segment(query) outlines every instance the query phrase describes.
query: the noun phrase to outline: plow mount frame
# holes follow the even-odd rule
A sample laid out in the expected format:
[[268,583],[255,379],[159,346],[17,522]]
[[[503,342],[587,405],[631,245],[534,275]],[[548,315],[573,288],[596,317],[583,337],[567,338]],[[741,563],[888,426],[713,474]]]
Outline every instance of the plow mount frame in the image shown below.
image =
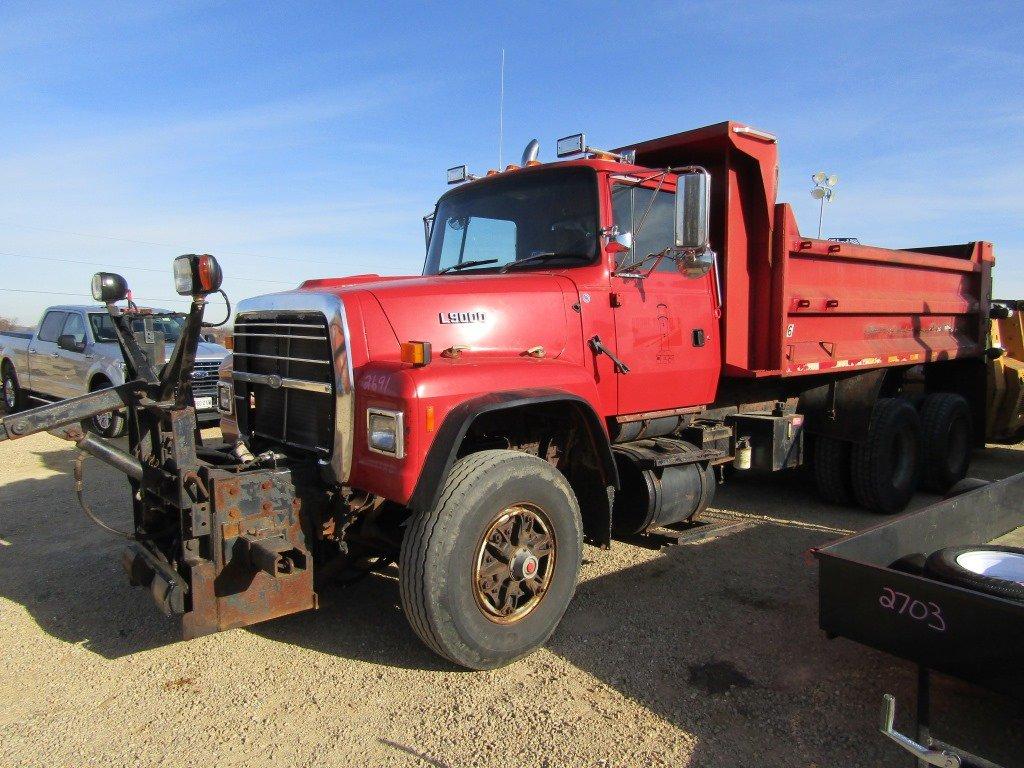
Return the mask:
[[[160,314],[142,314],[107,304],[126,367],[126,383],[0,418],[0,442],[47,431],[75,443],[77,447],[124,473],[132,490],[133,528],[122,561],[131,583],[147,589],[164,614],[181,617],[183,636],[189,638],[317,607],[309,529],[292,474],[315,476],[316,467],[290,466],[286,457],[275,453],[241,460],[223,443],[205,444],[197,424],[191,387],[191,374],[203,324],[206,298],[194,295],[179,338],[166,364],[157,369],[136,337],[131,324],[141,316],[145,326]],[[82,425],[91,417],[124,408],[127,414],[128,450],[111,440],[86,432]]]

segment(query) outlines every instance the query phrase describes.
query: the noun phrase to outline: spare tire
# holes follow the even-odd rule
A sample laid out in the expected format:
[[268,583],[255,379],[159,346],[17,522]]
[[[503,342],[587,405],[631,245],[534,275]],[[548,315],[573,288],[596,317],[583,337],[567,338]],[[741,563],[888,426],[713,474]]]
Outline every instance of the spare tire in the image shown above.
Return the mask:
[[950,547],[939,550],[929,556],[925,565],[926,575],[957,585],[1005,598],[1024,601],[1024,548],[993,545],[978,545],[976,546]]

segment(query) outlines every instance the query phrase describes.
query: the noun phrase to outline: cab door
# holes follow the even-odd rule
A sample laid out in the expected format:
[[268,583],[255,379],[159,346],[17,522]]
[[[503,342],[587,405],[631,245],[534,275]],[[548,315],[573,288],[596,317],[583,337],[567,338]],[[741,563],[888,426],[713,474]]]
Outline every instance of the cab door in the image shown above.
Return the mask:
[[[674,258],[656,256],[674,244],[674,217],[675,193],[667,183],[659,190],[656,183],[615,183],[612,187],[612,216],[619,231],[633,233],[632,249],[616,254],[616,273],[611,278],[612,303],[615,322],[617,356],[631,368],[628,374],[618,376],[619,414],[633,414],[709,404],[715,399],[720,367],[720,348],[713,272],[694,280],[679,273]],[[628,277],[629,272],[647,277]]]
[[[87,391],[87,378],[94,356],[87,346],[82,352],[63,349],[58,346],[56,364],[58,384],[60,388],[59,394],[63,399],[83,394]],[[81,312],[70,312],[59,336],[71,336],[76,343],[87,344],[88,338],[85,320]]]
[[60,310],[51,310],[46,313],[34,338],[29,343],[29,367],[30,381],[28,387],[31,391],[51,397],[61,397],[63,389],[59,380],[58,350],[57,341],[66,320],[68,312]]

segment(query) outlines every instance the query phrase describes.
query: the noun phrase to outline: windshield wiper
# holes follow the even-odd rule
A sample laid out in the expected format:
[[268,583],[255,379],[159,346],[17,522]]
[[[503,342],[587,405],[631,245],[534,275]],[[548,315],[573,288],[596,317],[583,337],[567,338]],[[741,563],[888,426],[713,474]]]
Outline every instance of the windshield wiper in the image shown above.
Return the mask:
[[519,266],[537,262],[542,262],[558,258],[568,258],[586,261],[590,261],[593,256],[584,254],[568,252],[559,252],[550,251],[534,253],[525,258],[510,262],[502,267],[499,272],[505,273],[511,269]]
[[438,271],[436,274],[442,274],[454,271],[460,271],[467,268],[489,264],[496,263],[498,259],[485,259],[481,260],[472,260],[453,264]]

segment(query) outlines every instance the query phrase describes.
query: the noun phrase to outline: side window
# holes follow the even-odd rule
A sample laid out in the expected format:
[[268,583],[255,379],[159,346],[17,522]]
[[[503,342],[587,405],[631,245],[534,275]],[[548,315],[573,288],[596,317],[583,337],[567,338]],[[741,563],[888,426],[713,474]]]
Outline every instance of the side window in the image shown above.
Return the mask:
[[[633,249],[629,252],[620,254],[616,264],[634,263],[639,259],[657,254],[672,246],[674,242],[674,193],[639,187],[616,185],[612,195],[614,223],[622,230],[633,232]],[[676,272],[675,260],[663,257],[657,267],[657,272]],[[650,260],[644,264],[650,268]]]
[[94,339],[97,343],[112,342],[117,342],[117,337],[110,316],[105,313],[90,313],[89,317]]
[[71,335],[78,344],[86,343],[86,330],[85,323],[81,315],[76,313],[70,313],[60,335]]
[[68,313],[61,311],[50,311],[45,317],[40,325],[38,333],[38,340],[46,342],[56,342],[64,325]]

